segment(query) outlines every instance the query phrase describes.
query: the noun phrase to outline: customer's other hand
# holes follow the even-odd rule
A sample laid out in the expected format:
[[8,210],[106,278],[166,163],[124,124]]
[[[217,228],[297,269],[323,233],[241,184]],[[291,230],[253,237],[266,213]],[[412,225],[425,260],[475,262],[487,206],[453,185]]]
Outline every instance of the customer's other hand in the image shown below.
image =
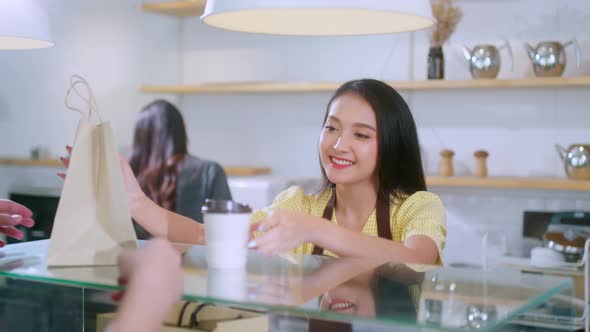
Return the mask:
[[118,283],[126,286],[125,290],[114,294],[112,298],[116,301],[122,300],[113,325],[113,331],[157,331],[164,320],[166,315],[173,303],[179,300],[183,289],[183,284],[180,253],[165,239],[156,238],[148,242],[146,247],[136,250],[127,251],[121,254],[118,259],[118,264],[120,275]]
[[[29,209],[22,205],[9,200],[0,200],[0,233],[4,234],[13,238],[20,240],[23,236],[22,232],[16,229],[15,226],[20,225],[27,227],[31,227],[35,224],[32,218],[33,213]],[[0,247],[2,247],[6,244],[2,241],[0,241]]]
[[118,265],[120,274],[119,283],[127,286],[125,293],[121,293],[121,299],[134,291],[151,298],[151,303],[160,303],[163,307],[167,307],[179,299],[183,288],[181,262],[181,254],[168,241],[160,238],[156,238],[149,241],[147,245],[141,249],[123,252],[118,259]]

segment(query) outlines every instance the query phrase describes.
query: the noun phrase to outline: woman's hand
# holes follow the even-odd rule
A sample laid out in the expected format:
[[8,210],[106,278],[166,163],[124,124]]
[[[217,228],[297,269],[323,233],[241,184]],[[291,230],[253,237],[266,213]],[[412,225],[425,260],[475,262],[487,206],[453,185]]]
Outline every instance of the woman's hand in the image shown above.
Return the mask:
[[[128,206],[133,216],[133,212],[143,200],[147,198],[143,192],[127,160],[121,155],[119,155],[120,166],[125,184],[125,187],[128,199]],[[65,167],[68,168],[70,163],[70,156],[72,151],[72,147],[68,145],[66,148],[68,155],[67,157],[60,157],[60,160]],[[58,176],[65,180],[66,174],[67,173],[59,172]]]
[[[21,232],[14,227],[20,225],[27,227],[32,227],[35,222],[31,219],[33,214],[29,209],[22,205],[9,200],[0,200],[0,233],[4,234],[13,238],[20,240],[23,236],[22,232]],[[2,247],[6,244],[2,241],[0,241],[0,247]]]
[[160,327],[169,309],[173,303],[179,300],[183,289],[183,284],[181,262],[181,255],[167,240],[156,238],[149,241],[146,246],[138,250],[124,252],[119,256],[118,263],[120,274],[119,283],[127,286],[125,291],[114,294],[113,299],[122,301],[114,323],[114,331],[124,331],[139,330],[143,331],[156,330]]
[[149,200],[141,188],[127,160],[123,155],[119,155],[120,165],[124,181],[128,199],[128,207],[131,212],[132,216],[136,210],[145,200]]
[[274,210],[269,213],[267,218],[251,225],[251,232],[264,232],[261,236],[257,237],[248,243],[248,248],[253,248],[263,253],[273,255],[284,253],[299,246],[305,242],[307,242],[317,223],[322,222],[321,218],[311,216],[305,213],[285,210]]
[[[72,151],[72,147],[68,145],[66,145],[66,150],[68,153],[67,157],[62,157],[61,155],[59,159],[62,164],[63,164],[66,169],[69,168],[69,164],[70,156]],[[65,172],[58,172],[57,175],[61,178],[65,180],[66,174]]]

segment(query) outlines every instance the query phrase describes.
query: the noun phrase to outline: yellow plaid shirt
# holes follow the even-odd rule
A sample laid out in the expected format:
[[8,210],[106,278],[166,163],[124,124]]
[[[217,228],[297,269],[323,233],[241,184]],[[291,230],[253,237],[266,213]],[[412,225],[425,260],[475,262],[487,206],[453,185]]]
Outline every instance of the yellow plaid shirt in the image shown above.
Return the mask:
[[[393,241],[402,243],[408,238],[414,235],[422,235],[427,236],[435,242],[439,252],[438,264],[441,264],[441,254],[445,244],[446,230],[445,209],[440,199],[436,194],[425,191],[421,191],[409,196],[402,201],[392,199],[390,210],[390,222]],[[252,218],[253,223],[266,218],[270,210],[277,209],[304,212],[314,216],[322,217],[323,212],[331,196],[331,188],[318,194],[309,195],[305,193],[301,187],[294,186],[282,192],[276,197],[271,206],[254,212]],[[376,214],[374,209],[362,229],[362,233],[371,236],[378,236]],[[312,254],[313,248],[313,243],[305,243],[291,252],[295,254]],[[337,257],[335,253],[325,250],[324,254]],[[337,223],[335,212],[332,217],[332,222]]]

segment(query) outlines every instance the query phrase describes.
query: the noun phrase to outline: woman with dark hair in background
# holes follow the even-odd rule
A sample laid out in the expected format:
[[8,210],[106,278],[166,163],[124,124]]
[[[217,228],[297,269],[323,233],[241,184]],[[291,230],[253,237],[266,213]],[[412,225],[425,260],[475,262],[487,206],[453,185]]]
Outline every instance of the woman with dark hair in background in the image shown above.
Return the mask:
[[[188,154],[187,145],[187,135],[182,115],[174,105],[164,100],[155,100],[143,108],[138,117],[135,127],[132,151],[129,162],[143,192],[154,202],[166,210],[172,211],[197,221],[203,222],[202,214],[200,209],[206,198],[231,200],[231,195],[223,168],[217,162],[200,159]],[[136,231],[139,238],[144,239],[150,237],[149,233],[135,222]]]

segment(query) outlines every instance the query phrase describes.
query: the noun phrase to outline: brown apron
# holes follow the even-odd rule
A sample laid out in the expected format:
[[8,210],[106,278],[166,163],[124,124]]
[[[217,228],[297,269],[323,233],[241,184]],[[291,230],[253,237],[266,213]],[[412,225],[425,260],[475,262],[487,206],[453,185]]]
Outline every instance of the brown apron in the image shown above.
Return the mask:
[[[392,239],[390,224],[390,197],[389,192],[385,194],[379,194],[376,203],[376,213],[378,236],[381,238]],[[336,203],[336,191],[334,187],[330,198],[323,212],[322,218],[331,221]],[[312,255],[323,255],[324,249],[314,244]]]

